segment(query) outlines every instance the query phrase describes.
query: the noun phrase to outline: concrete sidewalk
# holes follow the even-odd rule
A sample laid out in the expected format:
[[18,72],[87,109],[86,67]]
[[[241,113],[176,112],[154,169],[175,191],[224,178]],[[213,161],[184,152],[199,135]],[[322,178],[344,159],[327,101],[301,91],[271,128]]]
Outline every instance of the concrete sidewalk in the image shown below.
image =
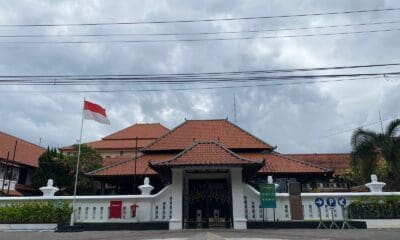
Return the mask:
[[137,239],[144,240],[148,239],[191,240],[242,240],[246,239],[250,240],[295,239],[354,239],[377,239],[382,240],[399,239],[400,234],[400,230],[395,229],[375,230],[325,230],[293,229],[280,230],[264,229],[262,230],[247,230],[243,231],[227,230],[211,230],[207,231],[203,230],[164,231],[91,231],[72,233],[40,232],[0,232],[0,239],[3,240],[88,240],[132,240]]

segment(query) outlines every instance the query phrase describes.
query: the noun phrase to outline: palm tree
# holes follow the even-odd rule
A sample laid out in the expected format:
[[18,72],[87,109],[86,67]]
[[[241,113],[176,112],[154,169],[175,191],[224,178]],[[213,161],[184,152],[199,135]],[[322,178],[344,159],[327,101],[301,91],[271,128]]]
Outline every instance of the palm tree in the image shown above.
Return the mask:
[[385,174],[387,176],[383,176],[387,182],[389,188],[400,188],[399,184],[400,176],[400,139],[398,135],[398,131],[400,128],[400,119],[396,119],[391,122],[383,132],[376,132],[359,128],[354,132],[351,141],[352,149],[352,157],[351,164],[355,172],[359,174],[360,179],[363,181],[368,181],[370,174],[376,173],[378,167],[382,165],[386,167]]

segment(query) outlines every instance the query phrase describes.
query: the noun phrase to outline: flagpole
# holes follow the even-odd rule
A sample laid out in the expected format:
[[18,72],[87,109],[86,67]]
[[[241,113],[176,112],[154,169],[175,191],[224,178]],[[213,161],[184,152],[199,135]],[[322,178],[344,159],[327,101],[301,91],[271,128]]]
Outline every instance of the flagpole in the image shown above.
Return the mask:
[[83,130],[84,118],[84,112],[85,96],[84,99],[82,109],[82,115],[81,124],[79,141],[78,146],[78,152],[77,159],[75,176],[74,189],[72,204],[72,211],[70,221],[70,226],[74,226],[74,220],[75,214],[74,205],[76,200],[77,190],[77,186],[79,170],[80,157],[81,153],[82,134]]

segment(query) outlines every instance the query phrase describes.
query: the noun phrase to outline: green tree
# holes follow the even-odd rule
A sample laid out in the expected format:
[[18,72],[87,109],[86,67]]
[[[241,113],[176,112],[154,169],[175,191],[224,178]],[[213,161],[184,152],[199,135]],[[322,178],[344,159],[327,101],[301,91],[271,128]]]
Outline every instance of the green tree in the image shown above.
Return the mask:
[[396,189],[400,188],[398,185],[400,178],[400,139],[398,135],[398,131],[400,127],[400,119],[393,120],[383,132],[376,132],[359,128],[354,132],[351,140],[352,150],[352,158],[351,163],[353,171],[358,178],[357,180],[365,182],[369,181],[370,174],[377,173],[380,177],[386,181],[390,189]]
[[[100,154],[94,149],[88,146],[83,144],[81,147],[80,163],[79,167],[78,176],[77,193],[82,195],[83,194],[95,194],[100,187],[100,183],[91,179],[84,174],[102,167],[102,158]],[[67,157],[67,162],[69,166],[70,171],[70,175],[73,179],[73,183],[75,179],[76,166],[78,149],[78,145],[73,145],[74,153]],[[73,189],[74,185],[73,184],[68,188],[68,192],[73,193]]]
[[[65,155],[54,149],[48,149],[39,159],[39,166],[33,178],[33,185],[38,188],[46,185],[48,179],[53,179],[55,184],[61,191],[69,194],[73,194],[77,159],[78,145],[73,145],[74,151],[71,155]],[[95,194],[100,186],[99,182],[92,180],[84,174],[86,173],[102,167],[102,156],[95,150],[86,145],[82,145],[81,150],[80,163],[78,175],[77,194]]]
[[41,187],[46,185],[48,179],[53,179],[55,186],[59,187],[62,192],[67,188],[73,184],[73,180],[70,176],[70,170],[68,165],[65,161],[64,155],[58,151],[54,148],[48,148],[46,152],[43,153],[39,159],[39,166],[34,175],[32,181],[33,186],[37,188]]

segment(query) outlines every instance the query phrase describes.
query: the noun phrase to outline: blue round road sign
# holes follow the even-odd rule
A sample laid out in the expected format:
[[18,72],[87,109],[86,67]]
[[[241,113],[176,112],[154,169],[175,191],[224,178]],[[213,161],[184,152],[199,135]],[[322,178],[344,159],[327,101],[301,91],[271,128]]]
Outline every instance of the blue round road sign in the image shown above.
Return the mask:
[[345,198],[343,197],[339,197],[338,200],[338,204],[343,207],[346,206],[346,202],[347,202]]
[[327,197],[327,205],[331,207],[335,207],[336,205],[336,201],[333,197],[329,197],[328,199]]
[[319,208],[323,206],[324,204],[324,200],[321,198],[316,198],[315,201],[315,205]]

